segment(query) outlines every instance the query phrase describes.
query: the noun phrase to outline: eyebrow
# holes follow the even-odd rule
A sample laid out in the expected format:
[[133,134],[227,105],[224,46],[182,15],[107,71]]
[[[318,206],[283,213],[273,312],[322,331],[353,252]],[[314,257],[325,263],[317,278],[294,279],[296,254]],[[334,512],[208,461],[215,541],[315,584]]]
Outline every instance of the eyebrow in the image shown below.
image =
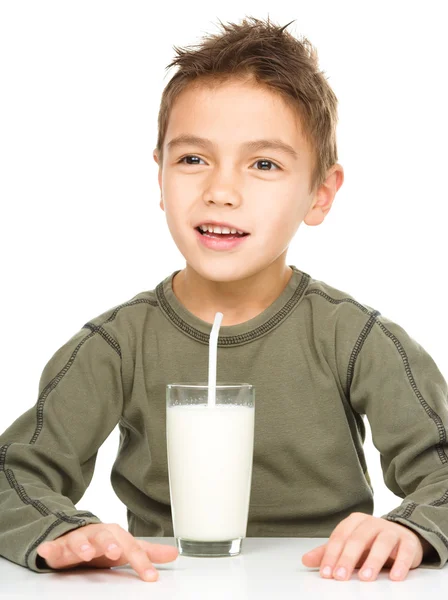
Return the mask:
[[[282,151],[296,159],[298,158],[298,154],[293,147],[279,139],[260,139],[242,143],[241,147],[249,151],[255,151],[267,148]],[[211,140],[193,135],[187,134],[183,134],[174,138],[167,143],[167,151],[171,150],[176,147],[183,145],[194,145],[206,148],[215,146]]]

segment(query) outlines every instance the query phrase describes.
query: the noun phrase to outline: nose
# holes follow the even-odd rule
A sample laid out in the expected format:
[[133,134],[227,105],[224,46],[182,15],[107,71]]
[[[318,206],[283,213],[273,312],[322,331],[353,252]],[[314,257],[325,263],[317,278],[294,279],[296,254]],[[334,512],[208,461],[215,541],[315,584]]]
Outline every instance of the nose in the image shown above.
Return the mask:
[[240,205],[242,201],[241,195],[237,188],[233,185],[225,182],[221,182],[215,179],[215,181],[209,185],[206,191],[204,192],[203,197],[204,202],[208,205],[212,205],[236,207]]

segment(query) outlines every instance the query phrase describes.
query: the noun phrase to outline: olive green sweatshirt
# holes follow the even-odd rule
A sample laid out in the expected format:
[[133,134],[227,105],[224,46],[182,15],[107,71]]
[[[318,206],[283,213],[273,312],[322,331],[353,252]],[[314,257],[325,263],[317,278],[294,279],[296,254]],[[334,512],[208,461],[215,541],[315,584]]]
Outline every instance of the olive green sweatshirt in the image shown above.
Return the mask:
[[[364,416],[368,417],[374,445],[379,451],[384,480],[389,489],[403,501],[381,517],[401,524],[420,534],[433,548],[420,565],[440,569],[448,559],[448,387],[433,359],[401,327],[365,304],[291,266],[293,274],[280,296],[258,316],[240,324],[221,327],[218,343],[217,383],[250,383],[256,387],[254,456],[247,537],[329,537],[338,523],[355,511],[373,515],[373,492],[363,451],[365,435]],[[171,383],[207,383],[210,325],[190,313],[173,294],[172,281],[175,271],[152,290],[146,291],[90,320],[50,358],[42,373],[37,401],[0,435],[0,555],[35,572],[52,571],[36,553],[37,546],[84,525],[101,522],[101,516],[76,509],[92,478],[98,449],[118,424],[121,438],[111,475],[112,488],[127,508],[128,531],[135,536],[173,536],[167,464],[166,427],[166,384]]]

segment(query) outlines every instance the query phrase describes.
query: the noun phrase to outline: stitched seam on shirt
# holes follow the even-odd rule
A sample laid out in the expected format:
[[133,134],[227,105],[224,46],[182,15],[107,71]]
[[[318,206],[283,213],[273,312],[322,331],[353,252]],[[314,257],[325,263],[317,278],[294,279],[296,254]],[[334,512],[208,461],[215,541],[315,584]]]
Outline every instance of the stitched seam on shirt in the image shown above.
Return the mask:
[[114,320],[118,313],[122,308],[132,306],[143,303],[146,303],[152,306],[158,306],[157,300],[153,300],[144,298],[142,299],[138,299],[126,302],[116,307],[111,314],[108,319],[101,324],[102,326]]
[[[386,335],[392,339],[403,361],[407,377],[415,394],[430,418],[432,418],[438,430],[440,443],[435,446],[438,455],[443,465],[448,462],[448,458],[444,450],[444,446],[446,442],[446,432],[441,418],[427,403],[420,392],[414,380],[407,355],[402,345],[396,336],[379,321],[378,321],[374,312],[365,326],[359,337],[352,353],[352,358],[355,352],[355,348],[357,348],[356,356],[358,355],[367,336],[375,321]],[[420,504],[411,501],[406,507],[401,517],[408,519]],[[428,504],[431,506],[439,506],[448,503],[448,490],[441,497]],[[353,367],[349,377],[347,375],[348,387],[349,390],[352,379]],[[364,340],[359,348],[358,342],[362,336]],[[363,336],[364,332],[368,331],[364,337]],[[366,329],[370,323],[370,329]],[[348,371],[350,373],[350,363]]]
[[430,505],[435,506],[439,506],[448,503],[448,489],[440,498],[430,503]]
[[438,455],[442,464],[448,463],[448,457],[444,450],[444,445],[446,445],[447,439],[446,431],[441,418],[427,402],[423,397],[415,382],[410,366],[408,357],[402,345],[396,336],[385,327],[380,321],[376,320],[377,324],[382,330],[394,343],[402,359],[409,382],[420,403],[427,414],[434,422],[437,428],[439,436],[439,443],[435,446]]
[[[49,533],[61,523],[63,522],[61,518],[52,523],[42,535],[30,546],[25,555],[25,563],[28,568],[30,568],[29,559],[31,552],[43,542]],[[86,523],[83,519],[79,526],[82,526]]]
[[5,469],[4,472],[7,480],[11,488],[15,490],[21,501],[25,504],[32,505],[41,515],[46,516],[53,514],[51,510],[46,507],[43,503],[38,500],[34,500],[29,497],[26,492],[22,485],[18,484],[18,483],[11,469]]
[[[436,444],[435,448],[442,464],[448,463],[448,458],[444,450],[444,446],[446,443],[446,432],[442,420],[438,414],[427,404],[417,386],[412,374],[408,357],[402,345],[396,336],[377,319],[375,313],[373,313],[360,335],[357,341],[362,337],[372,319],[370,327],[363,339],[363,344],[375,321],[385,334],[392,339],[402,359],[405,369],[406,374],[413,390],[423,408],[430,418],[432,418],[438,430],[440,443]],[[413,502],[408,504],[403,514],[403,518],[409,518],[418,506],[418,504]],[[448,490],[442,496],[429,504],[433,506],[439,506],[448,503]],[[347,376],[349,390],[352,379],[353,371],[352,368],[350,379]],[[356,354],[356,357],[362,347],[362,343]],[[352,352],[352,358],[355,351]],[[348,371],[350,372],[350,363]]]
[[[424,409],[437,426],[440,442],[435,447],[442,463],[445,464],[448,460],[443,447],[446,443],[446,432],[441,418],[425,401],[416,384],[411,371],[407,355],[397,337],[384,326],[376,317],[380,314],[379,311],[370,312],[361,304],[350,298],[346,298],[338,300],[331,297],[320,290],[308,290],[305,295],[315,293],[323,297],[330,302],[334,304],[338,304],[344,302],[349,302],[354,304],[364,312],[371,315],[364,327],[356,342],[351,355],[347,371],[347,388],[346,397],[349,398],[349,391],[353,376],[355,361],[369,333],[376,322],[386,335],[392,339],[403,361],[407,376],[413,390]],[[414,511],[419,505],[411,501],[406,507],[403,513],[402,517],[408,520]],[[441,497],[428,504],[431,506],[439,506],[448,503],[448,489]]]
[[[11,443],[6,445],[1,449],[6,448],[6,449],[3,453],[3,462],[0,466],[0,471],[4,471],[7,480],[11,488],[14,489],[21,500],[24,504],[33,506],[43,516],[55,515],[60,517],[64,521],[71,523],[76,523],[79,521],[75,516],[71,517],[60,511],[54,512],[37,499],[33,499],[28,496],[24,487],[18,483],[12,470],[13,469],[4,469],[4,462],[7,448],[12,445]],[[91,513],[87,513],[93,516]]]
[[[340,300],[336,300],[320,290],[308,290],[305,294],[317,293],[332,303],[336,304],[347,301],[353,303],[366,313],[371,315],[375,322],[382,330],[394,343],[402,359],[408,380],[414,392],[428,416],[433,420],[437,428],[439,436],[439,443],[435,447],[441,462],[444,464],[448,462],[448,457],[445,452],[443,447],[446,443],[447,439],[446,431],[441,418],[428,404],[423,397],[414,380],[407,355],[402,345],[396,336],[385,327],[379,320],[375,318],[375,312],[370,313],[363,305],[350,298],[345,298]],[[370,318],[366,325],[370,323]],[[347,398],[349,397],[347,389]]]
[[122,356],[120,347],[118,343],[101,325],[97,326],[92,323],[88,322],[82,328],[89,328],[92,332],[96,332],[114,349],[121,358]]
[[[425,503],[426,506],[441,506],[448,503],[448,489],[441,497],[429,503]],[[412,514],[416,508],[417,508],[421,505],[414,502],[410,502],[406,507],[402,514],[404,518],[409,518]]]
[[345,394],[349,402],[349,397],[350,385],[352,380],[355,362],[368,334],[372,328],[376,317],[381,314],[379,311],[369,311],[365,306],[353,299],[348,297],[337,299],[330,296],[321,290],[316,289],[312,289],[306,291],[305,295],[316,294],[321,296],[329,302],[333,304],[349,303],[353,304],[370,317],[364,326],[358,338],[352,351],[347,370],[347,378]]
[[448,550],[448,539],[444,535],[437,531],[435,531],[399,514],[395,513],[391,513],[386,516],[386,520],[397,521],[401,518],[410,523],[425,531],[429,532],[437,536],[443,543]]
[[24,504],[33,506],[42,516],[56,515],[59,519],[51,525],[47,530],[30,548],[24,557],[28,566],[28,557],[32,550],[39,545],[52,529],[60,523],[65,522],[72,524],[78,524],[78,526],[82,526],[86,524],[85,520],[79,517],[89,517],[98,518],[90,512],[84,512],[80,513],[76,516],[69,516],[61,511],[52,511],[39,500],[30,498],[26,492],[24,487],[18,483],[11,469],[5,469],[4,466],[7,450],[11,443],[2,446],[0,460],[0,472],[3,471],[11,488],[15,490],[20,499]]
[[418,505],[414,502],[410,502],[406,507],[402,514],[402,517],[405,518],[409,518],[412,514],[415,509]]
[[[139,299],[127,302],[122,304],[115,308],[111,314],[104,322],[97,326],[89,322],[83,326],[94,330],[84,338],[81,341],[74,350],[69,360],[63,368],[45,387],[42,391],[41,398],[38,399],[38,402],[50,388],[53,390],[68,370],[73,362],[79,349],[84,343],[86,341],[96,333],[99,333],[114,349],[119,355],[121,358],[121,349],[118,343],[103,327],[106,324],[114,320],[120,310],[125,307],[132,306],[143,303],[147,303],[153,306],[157,306],[158,305],[157,301],[148,299]],[[38,424],[40,419],[38,413]],[[40,429],[37,435],[39,435]]]
[[[55,513],[51,513],[59,517],[59,518],[50,525],[38,539],[34,541],[27,551],[25,555],[25,562],[28,568],[31,568],[29,561],[29,557],[33,550],[39,546],[47,537],[52,530],[56,527],[63,522],[73,523],[78,525],[77,529],[78,528],[86,525],[86,521],[82,518],[70,517],[59,511]],[[79,517],[88,517],[99,518],[89,512],[83,512],[79,513]]]
[[73,364],[79,350],[85,342],[96,334],[97,329],[89,334],[79,342],[65,366],[61,370],[44,388],[37,402],[37,424],[36,429],[29,443],[34,445],[43,427],[43,408],[46,400],[51,391],[56,388],[58,384],[63,378]]
[[[153,306],[158,306],[157,301],[148,299],[139,299],[122,304],[115,308],[111,314],[103,323],[97,326],[87,322],[85,326],[94,330],[79,342],[65,366],[61,370],[44,388],[37,402],[37,423],[35,432],[29,444],[34,444],[43,428],[43,410],[46,399],[51,391],[57,386],[72,365],[79,350],[83,344],[97,333],[121,356],[121,350],[119,344],[114,339],[103,327],[103,325],[114,320],[118,313],[122,308],[142,303],[147,303]],[[32,506],[43,515],[47,516],[54,513],[40,501],[31,499],[26,493],[24,488],[17,482],[12,469],[6,469],[5,466],[7,449],[14,442],[3,445],[0,449],[0,472],[4,472],[10,487],[15,490],[22,502]],[[70,517],[62,512],[56,513],[61,516],[62,520],[71,523],[81,522],[74,517]],[[46,532],[48,533],[56,524]]]
[[[115,318],[121,308],[147,302],[152,305],[157,305],[157,302],[145,299],[140,299],[133,301],[124,303],[116,308],[109,317],[108,319],[98,326],[93,326],[95,329],[79,342],[65,366],[61,370],[44,388],[37,402],[37,422],[36,429],[29,443],[30,445],[36,442],[43,427],[43,410],[45,402],[49,394],[59,383],[72,365],[79,350],[83,344],[97,333],[101,335],[114,349],[121,357],[121,351],[118,343],[114,339],[102,326]],[[7,449],[14,442],[0,446],[0,472],[4,471],[10,487],[15,490],[20,499],[26,504],[30,504],[43,515],[54,514],[51,510],[46,507],[43,503],[37,500],[33,500],[28,497],[23,487],[16,480],[12,469],[5,469],[6,455]],[[72,518],[61,512],[64,520]],[[90,323],[85,325],[90,328]]]
[[[231,336],[219,336],[217,343],[219,347],[225,347],[250,342],[262,336],[267,333],[285,319],[297,304],[301,298],[304,290],[307,286],[310,280],[310,276],[306,273],[302,273],[302,278],[293,295],[284,306],[265,323],[249,332],[242,334]],[[209,345],[209,333],[204,333],[185,322],[172,308],[166,298],[163,287],[163,281],[155,288],[160,305],[164,312],[176,327],[194,339],[205,344]]]
[[304,295],[315,294],[320,295],[328,301],[333,304],[338,304],[346,302],[351,303],[355,305],[362,310],[365,314],[373,314],[367,308],[355,300],[348,297],[340,299],[336,299],[330,296],[324,292],[320,290],[316,289],[309,289]]
[[112,346],[121,358],[121,349],[118,343],[102,326],[107,323],[111,322],[122,308],[142,303],[148,303],[157,307],[157,302],[147,299],[139,299],[124,303],[115,308],[109,317],[101,324],[97,326],[89,322],[83,326],[94,330],[80,341],[66,364],[61,370],[45,387],[42,391],[41,395],[38,399],[37,406],[37,420],[38,422],[35,433],[30,443],[35,443],[43,426],[43,405],[48,395],[57,385],[62,379],[73,363],[76,356],[81,346],[96,333],[100,334],[107,343]]
[[346,397],[349,398],[349,393],[353,377],[355,364],[358,356],[364,344],[364,343],[374,324],[377,316],[380,315],[380,311],[374,311],[364,326],[354,345],[350,358],[347,370]]

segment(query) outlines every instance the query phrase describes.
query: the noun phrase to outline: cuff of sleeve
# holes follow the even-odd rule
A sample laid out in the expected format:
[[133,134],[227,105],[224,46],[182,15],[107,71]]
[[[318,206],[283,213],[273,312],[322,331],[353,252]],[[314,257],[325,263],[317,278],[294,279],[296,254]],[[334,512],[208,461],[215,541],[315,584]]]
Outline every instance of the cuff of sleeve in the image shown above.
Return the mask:
[[[57,569],[54,569],[49,566],[44,558],[37,554],[37,547],[43,543],[46,542],[52,541],[73,530],[91,524],[98,524],[103,522],[93,514],[89,513],[91,516],[83,516],[72,523],[58,519],[55,523],[53,527],[48,528],[46,532],[35,541],[30,547],[26,554],[26,565],[30,570],[41,573],[53,572]],[[73,515],[75,517],[82,515]]]
[[392,511],[380,517],[392,522],[396,522],[412,530],[423,538],[432,546],[432,550],[423,556],[421,564],[419,566],[423,568],[442,568],[448,560],[448,546],[443,542],[444,536],[440,535],[436,532],[429,528]]

